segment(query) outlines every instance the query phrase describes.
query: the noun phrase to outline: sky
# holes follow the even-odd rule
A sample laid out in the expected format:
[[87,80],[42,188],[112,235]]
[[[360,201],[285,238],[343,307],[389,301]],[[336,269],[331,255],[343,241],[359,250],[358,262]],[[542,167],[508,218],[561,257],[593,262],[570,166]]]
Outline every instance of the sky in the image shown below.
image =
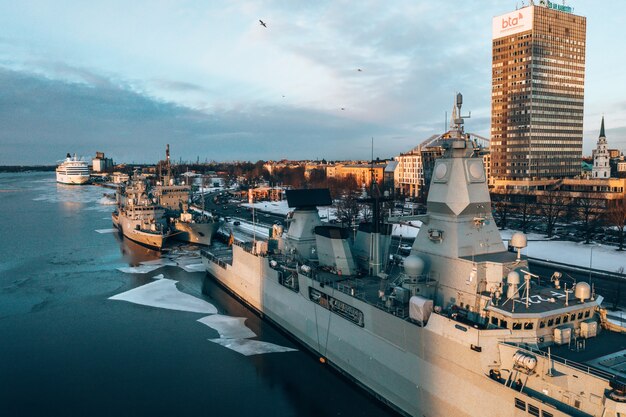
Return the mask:
[[[375,157],[390,157],[413,148],[429,136],[443,132],[457,92],[464,93],[464,113],[472,111],[465,130],[489,137],[491,77],[491,18],[514,10],[523,2],[510,0],[427,1],[421,0],[368,1],[204,1],[16,1],[0,0],[0,165],[54,164],[70,151],[89,160],[100,150],[117,162],[153,163],[162,158],[169,142],[173,160],[208,161],[303,159],[370,159],[372,137]],[[609,147],[626,150],[626,59],[623,26],[626,1],[571,0],[575,14],[587,16],[587,47],[585,89],[584,154],[590,154],[597,140],[601,118],[604,114]]]

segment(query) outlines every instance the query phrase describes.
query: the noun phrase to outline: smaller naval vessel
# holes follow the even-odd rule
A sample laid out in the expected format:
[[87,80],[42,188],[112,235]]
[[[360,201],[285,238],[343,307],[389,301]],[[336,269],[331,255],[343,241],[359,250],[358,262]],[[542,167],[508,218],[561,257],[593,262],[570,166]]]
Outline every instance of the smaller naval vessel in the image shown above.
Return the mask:
[[171,171],[169,143],[166,148],[166,159],[159,164],[160,173],[160,177],[159,181],[152,191],[157,200],[159,205],[165,209],[166,215],[171,232],[171,237],[180,241],[208,246],[211,244],[212,238],[219,228],[221,224],[217,218],[207,213],[203,210],[200,212],[190,209],[189,202],[192,193],[192,189],[190,185],[184,184],[176,185]]
[[147,181],[140,174],[136,172],[131,179],[129,185],[120,188],[117,193],[118,197],[118,207],[112,214],[113,225],[127,238],[141,244],[160,251],[169,235],[165,214],[165,209],[154,202],[149,193]]
[[[378,209],[371,222],[355,231],[322,223],[316,207],[332,204],[328,190],[287,190],[288,204],[294,210],[288,215],[286,232],[279,226],[273,227],[271,239],[202,250],[202,260],[210,276],[263,317],[286,331],[316,355],[402,414],[415,417],[458,416],[493,417],[535,416],[540,417],[626,417],[626,327],[602,306],[603,299],[588,282],[574,282],[557,270],[544,278],[532,272],[522,250],[526,245],[525,234],[514,234],[510,243],[517,253],[507,251],[493,219],[485,169],[479,146],[464,130],[464,119],[461,115],[462,95],[457,96],[449,131],[442,135],[444,155],[435,161],[427,203],[427,214],[383,219]],[[422,225],[403,266],[388,260],[389,223],[420,219]]]

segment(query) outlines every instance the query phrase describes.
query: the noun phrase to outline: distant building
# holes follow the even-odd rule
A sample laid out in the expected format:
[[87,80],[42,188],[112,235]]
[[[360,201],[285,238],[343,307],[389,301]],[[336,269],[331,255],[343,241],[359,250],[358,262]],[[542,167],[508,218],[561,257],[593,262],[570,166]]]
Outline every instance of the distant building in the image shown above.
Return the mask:
[[92,168],[93,172],[108,172],[112,170],[114,165],[112,158],[106,158],[104,152],[96,152],[96,157],[92,161]]
[[256,188],[250,188],[248,191],[248,200],[250,204],[256,201],[280,201],[284,199],[285,191],[285,187],[258,187]]
[[610,155],[607,146],[604,123],[604,117],[602,117],[601,127],[596,149],[593,152],[593,159],[592,178],[610,178],[611,174],[610,159]]
[[387,164],[380,164],[378,163],[373,165],[369,164],[344,164],[328,165],[326,168],[326,176],[329,178],[346,178],[350,176],[353,176],[359,185],[363,185],[367,186],[371,185],[372,180],[380,184],[382,184],[384,174],[384,170]]
[[534,3],[530,0],[530,5],[493,19],[492,62],[492,99],[491,146],[492,174],[494,178],[512,180],[574,177],[580,175],[580,162],[582,158],[584,86],[586,42],[586,18],[572,14],[572,7],[544,1]]

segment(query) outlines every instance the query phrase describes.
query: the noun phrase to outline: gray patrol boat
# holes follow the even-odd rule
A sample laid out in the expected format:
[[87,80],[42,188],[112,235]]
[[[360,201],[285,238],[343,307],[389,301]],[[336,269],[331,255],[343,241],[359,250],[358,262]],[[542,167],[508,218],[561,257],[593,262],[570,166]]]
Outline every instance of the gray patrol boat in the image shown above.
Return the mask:
[[[316,207],[331,204],[330,195],[322,190],[288,191],[288,203],[294,210],[288,217],[288,228],[285,233],[276,225],[269,241],[202,251],[203,261],[209,274],[253,309],[295,337],[303,345],[395,409],[409,416],[478,416],[485,417],[522,416],[592,416],[615,417],[626,416],[626,329],[601,306],[602,300],[586,282],[566,283],[558,271],[546,278],[532,273],[521,251],[526,245],[525,235],[516,233],[510,241],[517,253],[507,251],[493,219],[485,171],[478,147],[464,131],[461,113],[462,96],[458,95],[450,131],[445,134],[446,153],[435,164],[425,215],[391,219],[352,231],[322,223]],[[388,261],[389,222],[420,219],[423,224],[403,267]]]

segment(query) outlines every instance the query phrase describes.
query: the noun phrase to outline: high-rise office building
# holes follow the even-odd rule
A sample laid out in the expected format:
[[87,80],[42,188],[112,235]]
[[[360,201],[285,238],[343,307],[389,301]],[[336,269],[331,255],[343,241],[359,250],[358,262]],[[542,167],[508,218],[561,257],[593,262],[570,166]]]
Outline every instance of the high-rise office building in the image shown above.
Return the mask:
[[542,0],[538,2],[493,19],[492,96],[491,149],[492,175],[496,178],[508,179],[561,178],[579,175],[581,171],[586,37],[586,18],[572,14],[571,7]]

